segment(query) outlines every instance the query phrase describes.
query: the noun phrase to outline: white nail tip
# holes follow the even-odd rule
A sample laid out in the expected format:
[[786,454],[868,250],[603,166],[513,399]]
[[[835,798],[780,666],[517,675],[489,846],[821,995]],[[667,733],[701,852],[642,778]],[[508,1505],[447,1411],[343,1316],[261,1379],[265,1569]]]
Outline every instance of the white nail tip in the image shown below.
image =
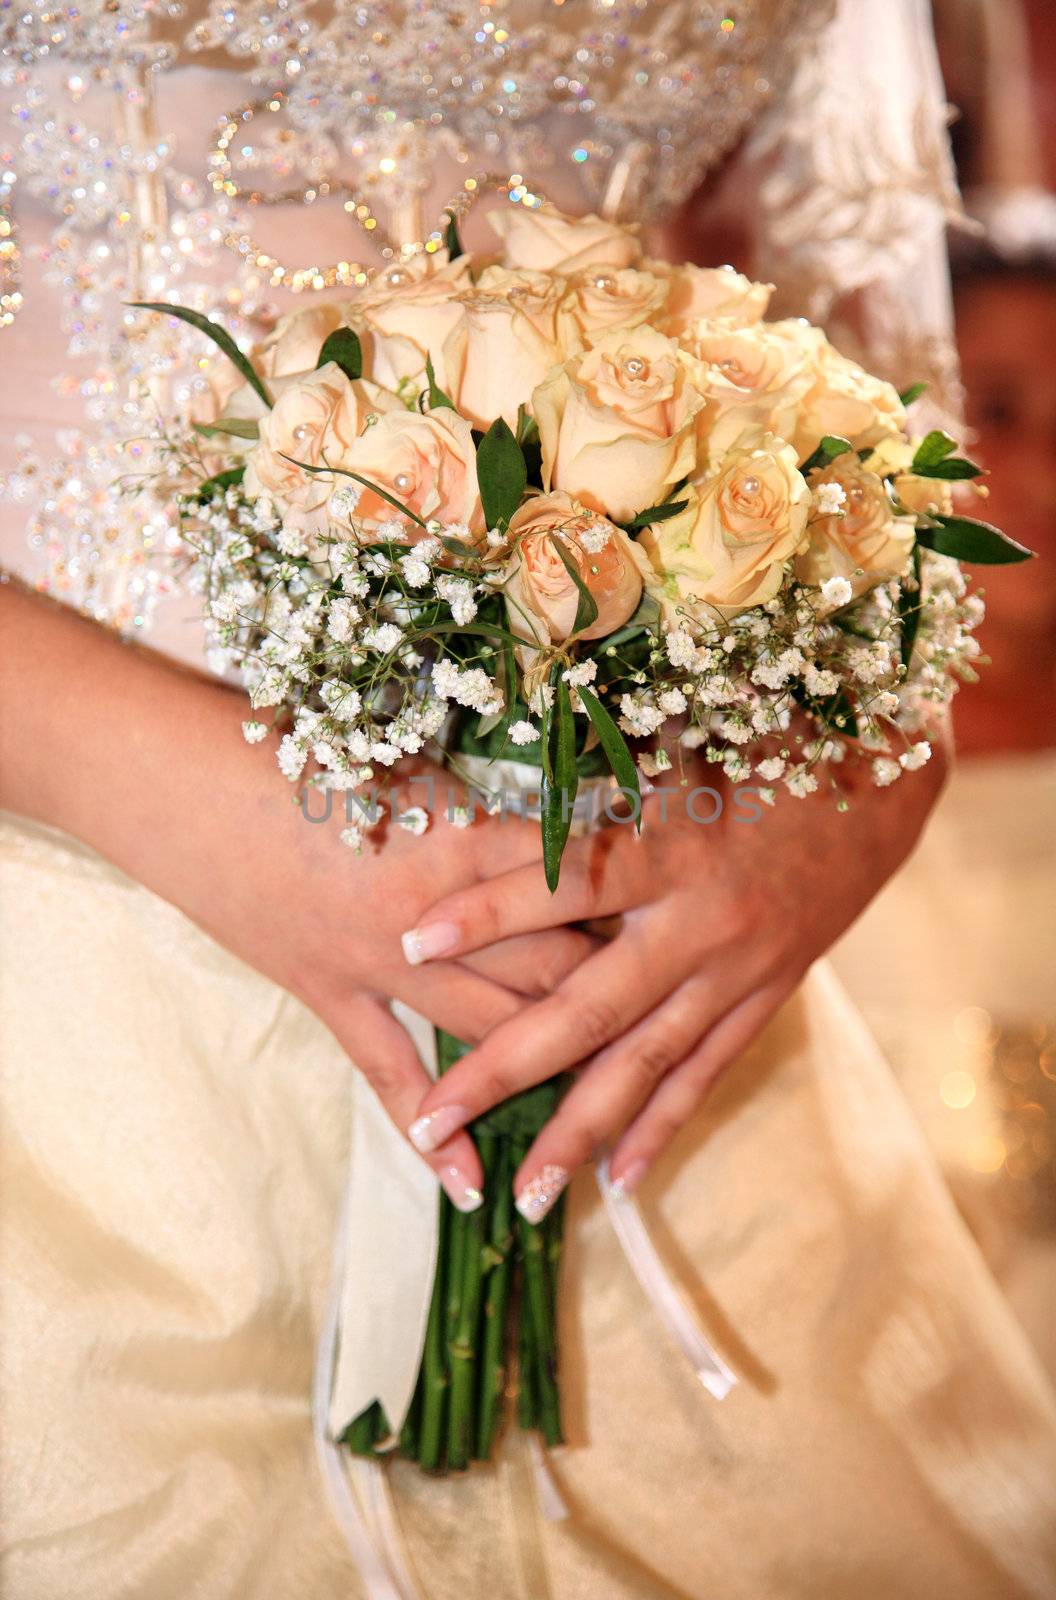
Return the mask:
[[452,1105],[439,1108],[434,1112],[419,1118],[408,1127],[408,1137],[416,1149],[423,1154],[429,1154],[437,1149],[456,1132],[463,1127],[468,1117],[464,1107]]
[[541,1221],[550,1211],[569,1181],[569,1172],[560,1166],[548,1164],[529,1182],[515,1200],[516,1209],[529,1223],[535,1224]]
[[424,958],[420,933],[415,929],[404,933],[401,937],[401,943],[405,959],[412,966],[422,964]]
[[479,1209],[483,1203],[483,1194],[479,1189],[467,1182],[464,1176],[457,1167],[451,1166],[446,1168],[439,1174],[441,1183],[450,1201],[461,1213],[472,1213]]

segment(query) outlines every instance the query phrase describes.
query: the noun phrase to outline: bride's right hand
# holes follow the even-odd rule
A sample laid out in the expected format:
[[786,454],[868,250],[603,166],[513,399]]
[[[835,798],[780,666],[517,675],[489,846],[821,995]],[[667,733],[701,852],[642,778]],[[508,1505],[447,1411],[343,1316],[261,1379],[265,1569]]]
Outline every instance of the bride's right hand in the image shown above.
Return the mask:
[[[439,1026],[474,1044],[526,1003],[556,986],[594,947],[587,935],[565,928],[508,941],[462,961],[408,966],[399,937],[431,902],[540,857],[537,825],[482,815],[467,829],[453,827],[444,816],[449,778],[442,774],[441,804],[420,838],[391,824],[358,855],[337,837],[345,824],[340,795],[327,822],[310,824],[267,747],[247,745],[240,730],[247,706],[242,693],[122,643],[92,623],[8,584],[0,587],[5,647],[0,658],[0,805],[72,833],[181,910],[227,948],[300,998],[324,1021],[368,1078],[399,1130],[406,1130],[429,1083],[414,1046],[387,1006],[392,997],[405,1002]],[[428,1158],[456,1203],[471,1204],[482,1177],[470,1136],[462,1132]],[[404,795],[403,805],[421,803],[421,789]]]

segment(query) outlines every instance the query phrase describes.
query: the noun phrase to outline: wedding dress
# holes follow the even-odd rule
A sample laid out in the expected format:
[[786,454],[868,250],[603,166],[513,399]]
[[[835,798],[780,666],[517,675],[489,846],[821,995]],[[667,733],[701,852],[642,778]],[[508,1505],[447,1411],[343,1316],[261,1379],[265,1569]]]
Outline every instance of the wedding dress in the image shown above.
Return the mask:
[[[950,384],[941,234],[950,194],[939,88],[923,0],[559,0],[261,4],[215,0],[208,12],[90,0],[74,13],[27,5],[0,25],[7,124],[0,145],[0,309],[4,560],[42,588],[188,658],[200,651],[193,604],[161,560],[171,536],[161,505],[107,491],[137,460],[117,442],[148,426],[159,393],[192,395],[214,376],[194,337],[129,318],[121,301],[179,293],[247,331],[299,270],[353,256],[343,181],[401,237],[419,237],[468,172],[516,173],[566,208],[663,219],[710,173],[724,167],[753,223],[760,265],[801,309],[858,340],[877,367]],[[1039,1366],[961,1222],[887,1065],[824,963],[727,1077],[645,1186],[642,1204],[660,1251],[740,1382],[719,1405],[672,1350],[621,1254],[588,1174],[571,1189],[562,1323],[568,1443],[552,1460],[562,1517],[515,1435],[495,1467],[440,1481],[399,1463],[387,1474],[396,1509],[373,1508],[421,1595],[683,1600],[874,1600],[1041,1600],[1056,1593],[1056,1406]],[[3,1569],[5,1600],[328,1600],[367,1593],[326,1502],[313,1455],[310,1385],[348,1150],[351,1067],[328,1032],[299,1005],[77,842],[8,818],[0,830],[2,1142]],[[237,133],[238,173],[217,164],[217,119]],[[230,189],[301,189],[253,206]]]

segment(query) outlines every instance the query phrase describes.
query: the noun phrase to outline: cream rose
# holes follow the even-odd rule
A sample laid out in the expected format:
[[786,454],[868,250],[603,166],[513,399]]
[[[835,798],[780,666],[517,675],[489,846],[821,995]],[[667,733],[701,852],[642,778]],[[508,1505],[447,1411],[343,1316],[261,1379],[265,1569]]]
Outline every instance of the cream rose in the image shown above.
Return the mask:
[[504,578],[508,623],[514,633],[533,636],[541,647],[564,644],[572,637],[580,594],[554,543],[559,540],[599,608],[595,622],[574,637],[585,640],[603,638],[624,624],[638,607],[645,579],[653,576],[642,550],[622,529],[562,492],[534,496],[517,511],[508,526],[513,550]]
[[551,343],[558,343],[558,310],[566,288],[566,279],[559,274],[523,269],[513,269],[493,264],[481,271],[475,287],[485,294],[508,299],[527,319],[543,339]]
[[[446,408],[425,415],[400,408],[382,416],[356,438],[342,465],[385,490],[424,521],[435,518],[446,524],[461,523],[478,537],[485,531],[476,473],[476,457],[470,422]],[[363,486],[359,504],[349,520],[350,527],[390,520],[399,515],[385,499]]]
[[663,328],[667,332],[678,336],[691,329],[702,319],[722,319],[741,326],[757,323],[765,316],[773,290],[773,285],[755,282],[729,266],[709,268],[692,265],[673,266],[650,261],[646,265],[666,278],[669,289]]
[[329,475],[304,472],[294,461],[314,467],[347,466],[355,440],[375,406],[363,386],[350,381],[336,363],[328,363],[320,369],[285,381],[272,409],[259,416],[259,440],[247,455],[245,489],[250,498],[267,493],[284,512],[300,520],[321,518],[334,485]]
[[659,577],[650,589],[669,615],[707,607],[727,616],[764,603],[780,590],[784,565],[803,543],[810,504],[810,491],[798,469],[795,453],[784,441],[758,428],[743,434],[712,475],[684,491],[689,503],[683,512],[644,531],[640,540]]
[[914,474],[900,474],[894,478],[894,489],[898,499],[907,511],[915,514],[952,515],[954,509],[952,488],[949,482],[918,476]]
[[471,287],[467,257],[452,262],[424,255],[393,265],[372,282],[367,291],[356,301],[349,319],[360,337],[364,353],[364,369],[376,383],[394,391],[409,383],[418,388],[424,380],[427,357],[431,358],[439,385],[447,387],[442,357],[443,342],[464,314],[460,298]]
[[599,265],[620,268],[632,265],[641,257],[641,247],[634,230],[608,222],[592,214],[578,218],[568,217],[549,204],[532,209],[511,205],[488,214],[488,222],[504,244],[503,264],[508,267],[568,273]]
[[893,385],[871,375],[832,346],[820,330],[799,320],[770,324],[772,331],[808,355],[814,370],[814,382],[801,401],[793,441],[802,459],[812,454],[825,434],[846,438],[859,450],[868,448],[904,431],[906,412]]
[[809,525],[809,544],[796,560],[795,572],[802,582],[818,585],[832,576],[847,578],[858,595],[882,579],[902,575],[908,568],[915,537],[915,518],[896,516],[885,482],[868,468],[852,450],[840,456],[827,467],[810,473],[810,487],[815,491],[824,485],[838,485],[845,497],[845,508],[841,513],[814,518]]
[[696,420],[704,402],[692,380],[694,363],[674,342],[648,327],[603,334],[590,349],[557,368],[533,393],[532,408],[541,434],[543,487],[562,489],[620,522],[663,500],[674,485],[694,471],[697,464]]
[[631,268],[591,267],[570,276],[559,312],[560,341],[567,352],[589,345],[600,334],[617,327],[632,327],[656,321],[668,297],[668,283],[652,273]]
[[252,358],[255,369],[266,379],[270,379],[308,372],[315,368],[323,345],[327,337],[345,322],[349,306],[328,302],[294,310],[280,318],[272,332],[253,352]]
[[814,373],[804,351],[769,331],[765,322],[740,328],[721,322],[702,321],[680,342],[700,363],[697,382],[706,399],[703,417],[703,433],[709,458],[713,462],[750,426],[759,426],[783,438],[790,438],[795,428],[799,403],[814,381]]
[[516,423],[519,407],[529,402],[535,389],[562,358],[557,344],[545,338],[514,298],[478,292],[462,297],[462,317],[445,340],[442,351],[446,391],[460,412],[484,431],[501,415],[511,427]]

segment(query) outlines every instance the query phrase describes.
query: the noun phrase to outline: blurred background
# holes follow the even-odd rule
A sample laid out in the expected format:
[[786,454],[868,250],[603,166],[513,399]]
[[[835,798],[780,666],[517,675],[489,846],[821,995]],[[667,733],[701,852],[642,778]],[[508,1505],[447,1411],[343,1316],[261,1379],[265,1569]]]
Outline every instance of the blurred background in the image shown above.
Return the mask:
[[1053,0],[933,0],[959,177],[971,226],[951,232],[957,330],[972,454],[990,469],[987,502],[971,508],[1038,552],[1039,559],[1013,567],[976,569],[988,612],[979,636],[986,657],[980,681],[954,703],[959,765],[923,841],[912,859],[834,952],[838,969],[896,1068],[962,1211],[1050,1371],[1056,1376],[1056,198],[1056,9]]

